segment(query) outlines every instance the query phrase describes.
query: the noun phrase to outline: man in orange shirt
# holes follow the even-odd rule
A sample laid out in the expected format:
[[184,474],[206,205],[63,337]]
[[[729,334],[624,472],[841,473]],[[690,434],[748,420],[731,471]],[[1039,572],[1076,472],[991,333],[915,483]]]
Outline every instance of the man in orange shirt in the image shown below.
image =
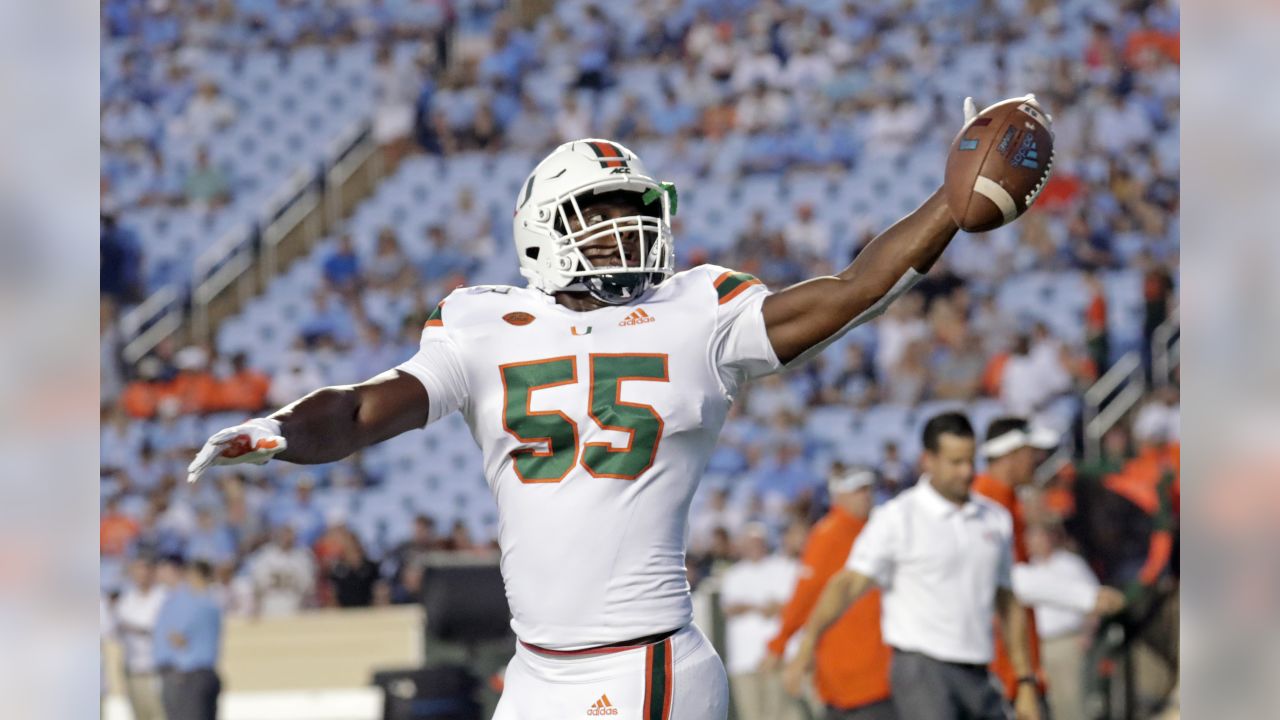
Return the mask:
[[[1016,417],[1000,417],[990,422],[981,451],[987,461],[987,472],[977,475],[972,486],[972,492],[982,495],[1002,505],[1013,518],[1013,546],[1015,563],[1028,563],[1029,555],[1025,540],[1025,521],[1023,509],[1017,494],[1018,489],[1031,483],[1041,451],[1053,449],[1059,443],[1057,433],[1041,428],[1033,428],[1025,419]],[[1044,692],[1038,639],[1032,610],[1027,607],[1028,637],[1034,677],[1018,678],[1014,672],[1003,642],[998,641],[1000,631],[998,626],[995,658],[990,669],[1002,681],[1007,698],[1015,698],[1019,683],[1034,683],[1043,698]]]
[[[890,699],[889,670],[891,652],[881,638],[879,590],[872,590],[851,606],[823,637],[816,651],[815,685],[820,698],[827,707],[826,720],[894,720],[896,716]],[[845,565],[856,538],[865,525],[871,509],[874,474],[869,470],[856,469],[838,474],[829,483],[831,510],[813,528],[804,548],[798,582],[791,598],[781,611],[781,625],[777,634],[769,643],[766,663],[772,666],[780,664],[788,640],[803,627],[828,580]]]

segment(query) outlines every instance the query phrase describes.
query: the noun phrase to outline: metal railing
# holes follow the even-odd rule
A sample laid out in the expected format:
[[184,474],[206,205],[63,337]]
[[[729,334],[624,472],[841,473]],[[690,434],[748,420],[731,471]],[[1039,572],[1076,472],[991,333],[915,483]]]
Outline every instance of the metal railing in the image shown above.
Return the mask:
[[264,285],[277,274],[279,263],[279,246],[289,233],[305,222],[311,232],[318,236],[323,232],[323,218],[315,211],[319,208],[323,191],[314,174],[306,171],[298,171],[273,199],[262,219],[261,249],[261,278]]
[[1166,320],[1153,331],[1152,338],[1152,375],[1154,387],[1164,387],[1172,382],[1173,371],[1180,366],[1180,319],[1175,309]]
[[121,315],[119,322],[122,337],[128,338],[122,350],[123,359],[130,365],[135,364],[165,339],[180,329],[183,321],[183,309],[182,300],[177,285],[169,284],[156,290],[144,301]]
[[1141,401],[1146,389],[1142,360],[1138,352],[1128,352],[1085,392],[1083,412],[1085,458],[1091,462],[1101,458],[1101,439],[1131,408]]
[[[347,180],[377,156],[368,121],[360,121],[353,124],[330,144],[323,168],[301,168],[265,202],[257,218],[236,225],[197,256],[193,263],[190,295],[185,294],[180,285],[172,284],[158,289],[142,303],[120,316],[120,327],[125,343],[123,353],[126,362],[132,364],[143,358],[161,342],[181,331],[189,320],[192,340],[206,340],[211,337],[216,319],[210,309],[235,284],[238,291],[237,299],[242,305],[255,289],[248,273],[261,262],[263,285],[278,272],[280,246],[300,225],[310,240],[318,238],[326,229],[339,223],[346,209],[343,192]],[[381,175],[378,167],[373,167],[374,179]],[[188,300],[190,304],[190,316],[186,313]]]
[[[209,339],[210,327],[208,313],[210,303],[227,288],[246,274],[254,262],[253,229],[249,224],[243,223],[234,227],[197,257],[194,266],[193,282],[195,286],[192,295],[192,337],[201,340]],[[248,292],[242,283],[242,292]]]

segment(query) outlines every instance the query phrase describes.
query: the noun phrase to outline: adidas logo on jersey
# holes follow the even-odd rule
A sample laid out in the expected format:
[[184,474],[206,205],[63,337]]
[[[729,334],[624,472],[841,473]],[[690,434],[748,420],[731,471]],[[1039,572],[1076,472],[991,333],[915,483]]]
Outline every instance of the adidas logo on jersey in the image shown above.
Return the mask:
[[657,321],[642,308],[638,308],[617,324],[620,326],[633,326]]
[[592,717],[599,716],[611,716],[618,715],[618,709],[614,707],[605,693],[587,711],[587,715]]

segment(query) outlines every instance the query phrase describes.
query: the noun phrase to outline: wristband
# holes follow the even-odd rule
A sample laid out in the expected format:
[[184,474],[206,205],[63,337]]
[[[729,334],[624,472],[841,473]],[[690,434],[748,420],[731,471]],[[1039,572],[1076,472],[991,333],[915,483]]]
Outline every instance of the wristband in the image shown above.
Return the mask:
[[1025,676],[1021,676],[1017,678],[1017,684],[1020,685],[1025,684],[1029,684],[1034,687],[1038,687],[1038,679],[1034,676],[1027,675]]

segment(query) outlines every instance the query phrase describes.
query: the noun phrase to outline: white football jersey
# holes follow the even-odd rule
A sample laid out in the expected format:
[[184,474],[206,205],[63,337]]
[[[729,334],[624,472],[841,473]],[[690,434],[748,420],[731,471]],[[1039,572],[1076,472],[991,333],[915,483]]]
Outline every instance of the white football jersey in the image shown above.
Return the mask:
[[539,290],[499,286],[463,288],[450,294],[426,322],[419,353],[398,368],[422,380],[430,399],[429,422],[460,409],[483,453],[486,478],[498,505],[501,566],[516,635],[526,642],[561,651],[618,642],[678,628],[693,620],[685,566],[685,539],[690,503],[735,394],[744,381],[778,370],[779,363],[766,335],[761,308],[768,291],[755,277],[712,266],[701,266],[673,276],[631,304],[580,312],[567,309]]

